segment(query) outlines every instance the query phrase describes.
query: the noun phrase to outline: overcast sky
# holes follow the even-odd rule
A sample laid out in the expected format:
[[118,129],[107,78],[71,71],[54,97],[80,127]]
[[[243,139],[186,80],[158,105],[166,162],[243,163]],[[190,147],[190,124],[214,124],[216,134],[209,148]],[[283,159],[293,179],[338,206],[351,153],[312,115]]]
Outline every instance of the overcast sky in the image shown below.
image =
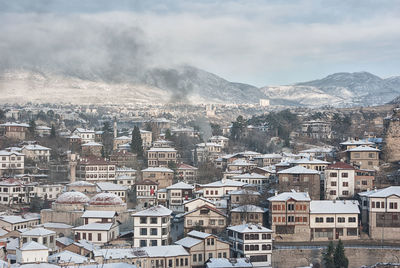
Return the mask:
[[40,70],[52,70],[77,75],[84,72],[101,73],[139,72],[144,68],[155,66],[168,66],[188,64],[207,70],[231,81],[247,83],[259,86],[285,84],[321,78],[335,72],[369,71],[382,77],[400,75],[400,0],[319,1],[281,1],[267,0],[263,1],[239,0],[235,1],[183,0],[136,1],[120,0],[0,0],[0,68],[36,68]]

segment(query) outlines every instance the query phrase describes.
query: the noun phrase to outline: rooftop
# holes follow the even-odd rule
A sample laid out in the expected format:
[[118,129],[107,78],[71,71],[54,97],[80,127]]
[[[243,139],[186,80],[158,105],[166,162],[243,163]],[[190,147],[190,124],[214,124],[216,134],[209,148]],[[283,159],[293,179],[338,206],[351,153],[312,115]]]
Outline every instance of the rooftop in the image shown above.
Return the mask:
[[380,150],[366,145],[363,145],[353,148],[347,150],[347,152],[380,152]]
[[360,213],[358,205],[359,205],[358,201],[354,200],[312,200],[310,203],[310,214],[356,214]]
[[81,217],[82,218],[111,218],[111,219],[115,217],[116,213],[115,211],[104,211],[90,210],[86,210]]
[[341,170],[352,170],[356,169],[351,165],[343,162],[337,162],[335,163],[330,165],[326,167],[326,170],[332,170],[330,169]]
[[42,228],[33,228],[35,229],[28,230],[24,232],[21,233],[22,236],[44,236],[54,234],[56,233],[53,231]]
[[302,192],[298,192],[293,191],[289,192],[284,192],[275,196],[268,198],[269,201],[286,201],[290,199],[293,199],[297,201],[311,201],[311,200],[308,193]]
[[83,225],[73,228],[73,230],[96,230],[107,231],[111,229],[113,225],[113,223],[91,223],[89,224]]
[[152,207],[145,210],[140,211],[133,214],[131,215],[134,216],[169,216],[172,214],[172,210],[169,209],[161,205],[157,205],[157,206]]
[[283,170],[278,172],[278,174],[318,174],[320,173],[316,170],[309,169],[305,168],[302,166],[294,166],[294,167]]
[[23,246],[19,249],[22,251],[41,250],[47,250],[49,249],[45,246],[41,244],[34,241],[30,241],[22,245]]
[[192,237],[185,237],[175,242],[175,244],[180,245],[186,248],[190,248],[202,242],[203,241]]
[[186,183],[184,182],[179,182],[177,183],[176,183],[172,185],[167,187],[166,189],[170,190],[177,189],[177,190],[182,189],[194,189],[194,186]]
[[272,230],[260,225],[250,224],[252,223],[241,224],[243,225],[230,226],[226,228],[229,230],[230,230],[241,233],[266,233],[266,232],[270,233],[274,232]]

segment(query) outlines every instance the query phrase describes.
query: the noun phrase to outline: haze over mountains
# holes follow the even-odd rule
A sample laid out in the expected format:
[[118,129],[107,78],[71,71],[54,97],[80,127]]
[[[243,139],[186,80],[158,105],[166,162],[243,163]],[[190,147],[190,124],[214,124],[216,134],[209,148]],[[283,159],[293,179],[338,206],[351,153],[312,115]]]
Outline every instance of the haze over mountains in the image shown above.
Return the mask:
[[62,75],[45,72],[18,70],[3,72],[0,77],[0,103],[19,103],[33,102],[44,103],[73,103],[77,104],[98,103],[162,103],[179,102],[196,104],[205,103],[258,103],[261,98],[269,98],[272,105],[306,106],[313,107],[328,105],[339,107],[381,105],[391,101],[400,95],[400,76],[384,79],[367,72],[345,73],[336,73],[321,79],[312,81],[280,86],[268,86],[260,88],[246,84],[230,82],[212,73],[190,66],[183,66],[175,68],[155,68],[149,69],[140,74],[136,73],[129,76],[121,77],[117,80],[104,79],[82,75]]

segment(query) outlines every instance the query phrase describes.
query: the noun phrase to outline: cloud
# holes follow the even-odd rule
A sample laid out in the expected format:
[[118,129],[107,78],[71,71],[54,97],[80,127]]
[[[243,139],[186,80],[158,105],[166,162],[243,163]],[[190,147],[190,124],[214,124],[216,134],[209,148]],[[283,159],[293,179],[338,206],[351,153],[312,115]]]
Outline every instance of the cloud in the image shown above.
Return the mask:
[[88,1],[79,6],[76,1],[56,1],[49,3],[38,1],[36,5],[29,5],[30,1],[23,1],[22,5],[0,2],[1,9],[0,18],[1,27],[0,54],[2,68],[28,68],[55,71],[84,78],[101,78],[117,82],[128,78],[135,80],[149,67],[169,67],[181,64],[188,64],[208,70],[232,81],[246,82],[260,86],[301,81],[320,77],[335,71],[370,71],[380,75],[395,75],[399,67],[400,54],[398,29],[400,29],[399,4],[395,1],[347,1],[259,1],[119,1],[112,5],[107,1]]

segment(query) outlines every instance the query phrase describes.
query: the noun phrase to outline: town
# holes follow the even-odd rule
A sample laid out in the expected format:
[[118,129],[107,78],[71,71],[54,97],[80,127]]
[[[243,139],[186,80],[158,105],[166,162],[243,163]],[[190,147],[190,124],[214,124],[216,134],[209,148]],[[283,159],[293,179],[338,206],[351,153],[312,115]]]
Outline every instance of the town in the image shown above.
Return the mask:
[[43,267],[109,267],[204,267],[215,268],[238,267],[328,267],[329,258],[346,263],[343,267],[379,267],[380,262],[395,268],[400,262],[400,109],[393,105],[359,108],[337,108],[327,107],[318,109],[271,107],[267,100],[261,100],[259,105],[192,105],[186,104],[154,105],[60,105],[50,104],[2,105],[0,112],[0,259],[0,267]]

